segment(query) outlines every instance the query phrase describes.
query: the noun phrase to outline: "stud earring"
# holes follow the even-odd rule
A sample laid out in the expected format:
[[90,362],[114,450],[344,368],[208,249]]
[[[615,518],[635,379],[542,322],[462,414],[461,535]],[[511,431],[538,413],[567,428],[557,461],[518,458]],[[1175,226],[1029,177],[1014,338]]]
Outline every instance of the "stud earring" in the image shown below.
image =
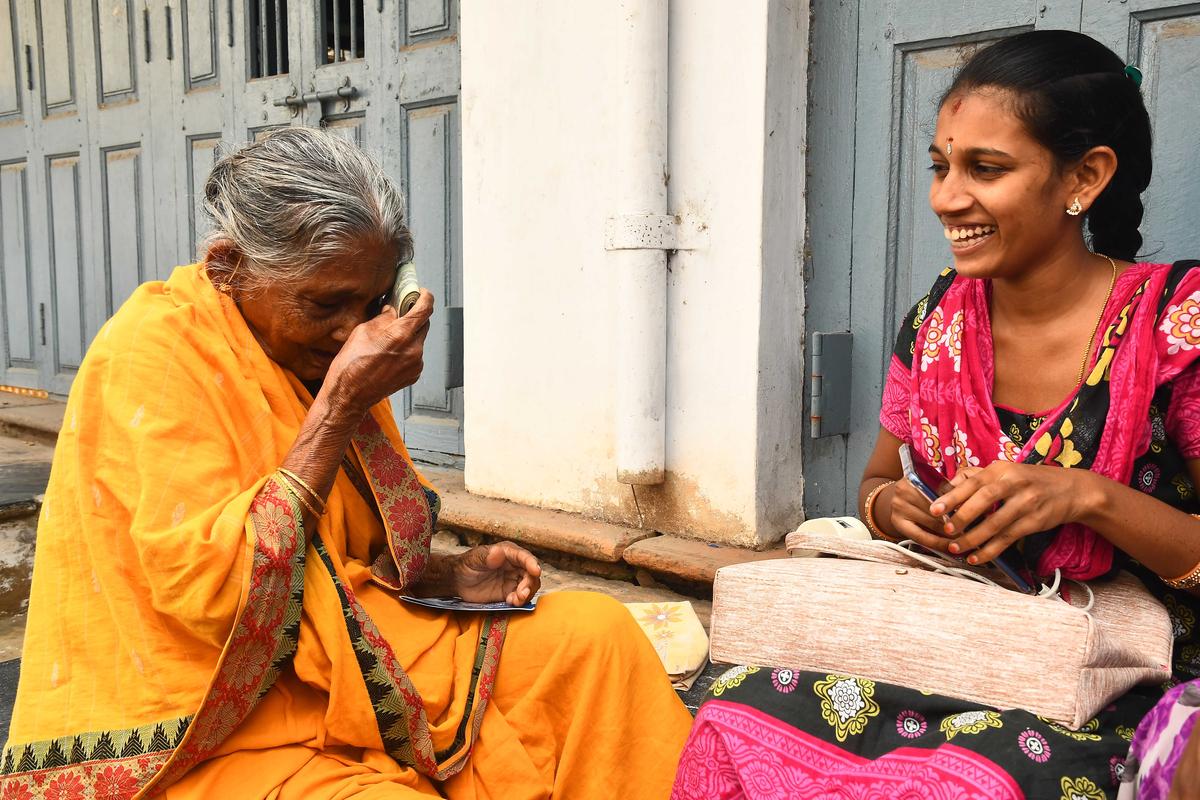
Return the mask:
[[1066,210],[1066,213],[1071,216],[1078,216],[1083,212],[1083,208],[1077,196]]

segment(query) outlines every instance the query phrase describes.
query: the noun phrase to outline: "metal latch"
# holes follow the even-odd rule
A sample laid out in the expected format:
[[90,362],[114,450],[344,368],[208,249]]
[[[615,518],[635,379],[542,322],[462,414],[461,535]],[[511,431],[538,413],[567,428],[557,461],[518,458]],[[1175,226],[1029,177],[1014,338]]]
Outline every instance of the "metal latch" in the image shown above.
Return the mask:
[[850,426],[851,370],[852,333],[847,332],[815,332],[810,335],[811,369],[810,398],[810,434],[813,439],[829,436],[848,434]]
[[352,85],[348,75],[337,89],[317,91],[314,84],[310,84],[309,90],[301,95],[293,84],[289,96],[272,101],[275,107],[289,107],[294,117],[309,103],[339,100],[343,103],[342,111],[348,111],[350,107],[350,101],[358,97],[360,93],[358,89]]

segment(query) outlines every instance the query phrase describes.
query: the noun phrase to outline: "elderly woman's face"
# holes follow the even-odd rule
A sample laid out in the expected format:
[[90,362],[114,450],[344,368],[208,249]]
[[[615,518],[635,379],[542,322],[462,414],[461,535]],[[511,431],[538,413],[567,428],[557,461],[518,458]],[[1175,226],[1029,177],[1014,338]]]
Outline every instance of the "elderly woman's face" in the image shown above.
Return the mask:
[[379,298],[391,290],[396,274],[398,253],[391,247],[364,245],[348,249],[343,257],[331,260],[304,279],[278,282],[260,291],[244,296],[234,295],[245,321],[269,357],[304,381],[318,381],[323,379],[331,363],[355,327],[377,313]]

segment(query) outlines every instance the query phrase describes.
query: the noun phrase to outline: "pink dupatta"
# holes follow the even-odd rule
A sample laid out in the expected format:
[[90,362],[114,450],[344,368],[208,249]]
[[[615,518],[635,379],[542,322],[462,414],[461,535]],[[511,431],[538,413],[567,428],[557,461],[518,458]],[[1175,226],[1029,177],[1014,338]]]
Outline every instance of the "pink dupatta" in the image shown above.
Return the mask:
[[[964,465],[983,466],[1000,459],[1070,468],[1083,467],[1128,485],[1135,460],[1150,443],[1149,407],[1156,388],[1178,376],[1200,353],[1200,270],[1172,269],[1171,265],[1138,263],[1120,275],[1102,318],[1100,343],[1083,384],[1049,414],[1036,435],[1019,448],[1002,429],[991,397],[994,372],[987,281],[960,277],[948,270],[940,277],[924,307],[918,307],[916,340],[910,366],[894,356],[885,388],[881,420],[885,428],[906,441],[951,477]],[[1107,573],[1113,565],[1114,549],[1106,539],[1080,524],[1068,524],[1058,531],[1037,561],[1037,572],[1046,576],[1059,568],[1068,579],[1090,579]]]

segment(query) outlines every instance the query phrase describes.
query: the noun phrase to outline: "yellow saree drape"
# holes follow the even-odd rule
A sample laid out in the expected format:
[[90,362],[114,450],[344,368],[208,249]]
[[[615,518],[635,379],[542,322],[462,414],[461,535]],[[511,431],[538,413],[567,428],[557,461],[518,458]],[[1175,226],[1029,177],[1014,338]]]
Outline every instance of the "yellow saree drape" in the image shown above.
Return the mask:
[[353,456],[371,486],[359,488],[342,469],[314,536],[306,537],[296,501],[271,476],[294,440],[311,401],[303,385],[265,356],[230,300],[214,290],[198,264],[177,269],[168,282],[144,284],[98,334],[73,385],[42,511],[21,678],[0,780],[0,797],[92,798],[164,793],[180,797],[332,797],[437,794],[455,798],[666,797],[690,720],[627,611],[607,598],[563,594],[544,598],[537,612],[520,619],[441,614],[400,603],[396,590],[424,568],[438,497],[413,468],[385,401],[371,411],[354,436]]

